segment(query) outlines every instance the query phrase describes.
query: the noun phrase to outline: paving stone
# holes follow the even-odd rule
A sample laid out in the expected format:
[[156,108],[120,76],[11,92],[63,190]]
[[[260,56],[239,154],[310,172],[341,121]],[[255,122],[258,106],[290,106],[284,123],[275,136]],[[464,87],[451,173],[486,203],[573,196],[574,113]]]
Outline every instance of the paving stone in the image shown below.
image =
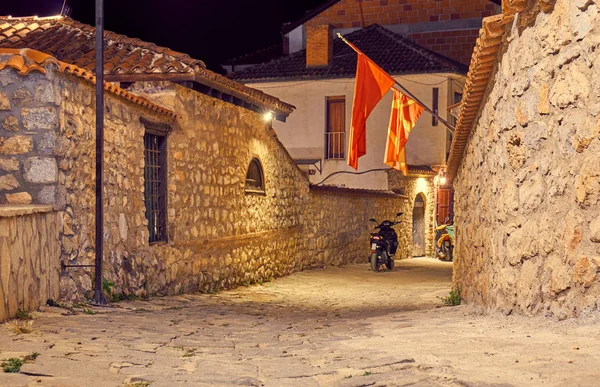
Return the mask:
[[[153,386],[199,385],[204,386],[321,386],[398,385],[398,381],[415,386],[500,385],[594,385],[600,361],[596,354],[600,339],[597,334],[598,317],[572,324],[511,316],[485,315],[467,306],[439,308],[439,297],[447,294],[451,286],[452,264],[426,259],[398,261],[394,272],[371,273],[366,265],[302,272],[265,284],[212,295],[189,295],[178,297],[155,298],[150,301],[124,301],[105,308],[88,307],[96,314],[85,314],[82,308],[75,308],[76,314],[66,313],[66,309],[46,307],[42,312],[34,312],[34,334],[16,336],[4,326],[0,327],[0,350],[3,356],[24,356],[35,351],[41,354],[33,364],[27,364],[23,370],[52,376],[10,375],[2,379],[2,385],[38,385],[37,380],[42,377],[42,385],[70,385],[118,386],[147,381]],[[591,271],[579,263],[582,279]]]

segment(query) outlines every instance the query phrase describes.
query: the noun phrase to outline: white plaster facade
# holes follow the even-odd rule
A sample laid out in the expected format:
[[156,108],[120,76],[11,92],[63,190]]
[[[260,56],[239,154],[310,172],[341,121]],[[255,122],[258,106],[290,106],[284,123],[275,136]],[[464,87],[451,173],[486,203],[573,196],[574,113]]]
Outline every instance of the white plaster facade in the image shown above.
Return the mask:
[[[347,165],[347,152],[352,110],[355,78],[300,81],[246,83],[251,87],[261,90],[296,106],[297,110],[288,118],[286,123],[275,121],[273,125],[281,141],[295,160],[304,159],[322,159],[323,171],[309,176],[312,183],[318,183],[335,172],[363,172],[374,169],[382,169],[389,168],[383,162],[391,110],[392,92],[388,92],[371,114],[367,122],[367,154],[359,159],[359,169],[356,171]],[[433,127],[431,114],[424,112],[410,136],[407,146],[407,158],[410,165],[444,165],[450,141],[447,130],[441,122]],[[431,108],[433,97],[433,88],[439,88],[438,108],[440,116],[449,120],[448,106],[454,104],[454,92],[461,93],[464,80],[464,76],[452,73],[439,73],[435,74],[413,74],[393,77]],[[326,104],[327,97],[345,96],[346,105],[345,124],[346,133],[345,160],[325,160]],[[360,175],[344,173],[335,175],[328,179],[324,184],[337,185],[353,188],[388,190],[388,179],[385,171],[376,171]]]

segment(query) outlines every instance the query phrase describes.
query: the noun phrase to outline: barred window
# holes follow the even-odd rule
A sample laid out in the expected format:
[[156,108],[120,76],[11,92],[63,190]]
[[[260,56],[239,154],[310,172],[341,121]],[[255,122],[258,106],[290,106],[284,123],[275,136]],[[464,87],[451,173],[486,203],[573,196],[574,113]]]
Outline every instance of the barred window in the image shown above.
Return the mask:
[[265,193],[263,170],[259,160],[255,158],[250,162],[246,177],[245,191],[249,193]]
[[336,159],[341,160],[345,159],[346,136],[345,127],[345,116],[346,112],[345,105],[345,96],[340,96],[336,97],[327,97],[326,102],[326,112],[325,153],[325,159],[336,160]]
[[144,136],[145,160],[144,176],[145,188],[144,192],[146,212],[146,217],[148,221],[149,235],[149,243],[167,242],[166,225],[166,178],[167,174],[166,163],[166,136],[147,132]]

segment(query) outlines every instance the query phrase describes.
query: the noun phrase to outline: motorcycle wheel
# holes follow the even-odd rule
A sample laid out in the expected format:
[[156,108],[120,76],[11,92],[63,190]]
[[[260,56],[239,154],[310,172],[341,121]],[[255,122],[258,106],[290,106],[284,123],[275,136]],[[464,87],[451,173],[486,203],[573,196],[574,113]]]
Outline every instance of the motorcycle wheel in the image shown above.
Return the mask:
[[440,253],[438,255],[439,260],[444,261],[446,261],[447,257],[447,253],[444,247],[440,251]]
[[394,258],[392,257],[387,256],[387,253],[386,255],[386,267],[387,267],[389,271],[393,271],[395,265]]
[[443,244],[441,251],[441,255],[443,256],[439,259],[446,262],[448,261],[451,261],[451,253],[448,248],[444,245]]
[[370,261],[370,265],[371,269],[373,272],[377,272],[379,268],[377,253],[375,252],[371,254]]
[[449,262],[453,262],[453,250],[454,249],[450,248],[447,253],[447,257]]

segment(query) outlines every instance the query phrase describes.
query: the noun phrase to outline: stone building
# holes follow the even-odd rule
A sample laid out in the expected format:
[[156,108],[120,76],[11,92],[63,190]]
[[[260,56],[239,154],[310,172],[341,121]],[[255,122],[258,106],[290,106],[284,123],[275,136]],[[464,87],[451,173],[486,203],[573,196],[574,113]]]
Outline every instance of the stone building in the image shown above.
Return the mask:
[[[450,210],[450,187],[436,187],[433,182],[437,172],[445,165],[451,137],[443,124],[428,113],[423,114],[412,131],[406,146],[407,161],[411,166],[407,177],[391,171],[384,161],[393,92],[388,92],[370,115],[367,125],[366,154],[360,158],[357,172],[347,164],[347,153],[357,61],[357,54],[333,33],[331,26],[306,27],[309,34],[306,49],[284,57],[231,74],[231,78],[296,105],[295,113],[284,123],[274,123],[274,128],[286,149],[307,175],[312,183],[364,189],[396,190],[408,196],[412,204],[415,199],[427,196],[428,200],[420,201],[404,215],[403,222],[410,227],[409,234],[414,236],[413,256],[433,255],[433,231],[437,223],[442,223]],[[390,75],[443,117],[447,117],[449,107],[461,98],[466,67],[456,61],[435,53],[380,25],[374,24],[345,36]],[[425,178],[431,180],[425,185],[415,183]]]
[[[210,72],[203,63],[184,54],[107,31],[105,35],[106,54],[105,112],[105,219],[104,230],[106,286],[113,297],[171,294],[229,288],[289,274],[307,268],[366,261],[369,251],[369,217],[389,218],[399,211],[407,211],[406,197],[387,191],[343,190],[311,186],[279,141],[270,123],[263,119],[264,111],[284,120],[294,107],[273,97]],[[50,298],[73,302],[91,296],[94,258],[95,157],[94,28],[66,18],[9,18],[0,19],[0,320],[15,314],[18,309],[33,309]],[[409,256],[409,246],[400,246],[398,258]]]
[[600,263],[600,125],[600,18],[597,1],[547,1],[504,1],[504,14],[486,19],[472,60],[461,111],[448,166],[456,191],[457,248],[454,275],[467,301],[505,312],[554,316],[564,318],[598,310],[600,298],[600,281],[598,274]]
[[[360,159],[358,175],[347,165],[344,152],[350,121],[356,63],[350,49],[334,35],[339,32],[351,41],[421,100],[452,122],[447,109],[461,100],[465,73],[484,18],[500,12],[500,0],[446,0],[438,1],[408,0],[327,0],[295,21],[282,27],[283,43],[229,61],[224,65],[232,78],[274,95],[295,105],[297,109],[286,125],[276,124],[275,128],[281,140],[293,157],[308,174],[311,182],[338,185],[354,188],[383,189],[396,189],[410,197],[411,201],[428,195],[429,200],[416,202],[424,205],[424,210],[412,207],[403,220],[414,233],[414,256],[433,255],[434,228],[453,213],[454,192],[451,185],[435,186],[433,177],[445,166],[452,137],[437,120],[425,113],[413,131],[407,145],[408,162],[413,165],[413,170],[426,171],[404,178],[387,170],[383,161],[391,101],[391,92],[377,106],[369,118],[366,155]],[[433,191],[410,191],[423,176],[431,180],[425,185]],[[422,216],[423,211],[434,216]]]

